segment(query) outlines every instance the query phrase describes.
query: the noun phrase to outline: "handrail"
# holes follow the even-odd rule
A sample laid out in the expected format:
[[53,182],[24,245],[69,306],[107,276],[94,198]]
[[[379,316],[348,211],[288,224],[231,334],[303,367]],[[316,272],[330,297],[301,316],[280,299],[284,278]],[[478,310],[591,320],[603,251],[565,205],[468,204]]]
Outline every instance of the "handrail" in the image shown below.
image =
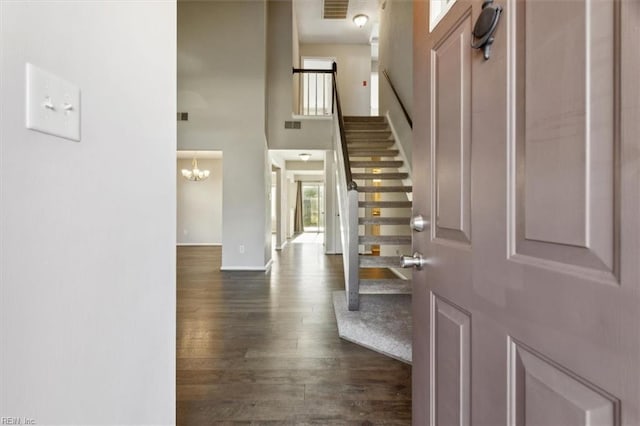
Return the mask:
[[311,69],[295,68],[294,66],[293,71],[294,74],[299,73],[320,73],[333,74],[333,70],[325,69]]
[[336,101],[336,109],[338,117],[339,128],[341,141],[342,154],[344,159],[346,182],[348,190],[354,190],[358,188],[352,177],[351,166],[347,146],[347,142],[344,122],[339,95],[337,87],[337,65],[334,61],[333,66],[333,90]]
[[411,129],[413,128],[413,123],[411,118],[402,101],[389,76],[386,70],[386,69],[382,71],[382,72],[390,86],[395,96],[398,101],[406,119]]
[[342,153],[344,158],[345,170],[344,170],[347,182],[346,182],[348,190],[357,189],[357,185],[352,177],[350,162],[346,142],[346,135],[343,115],[342,114],[340,99],[337,86],[337,64],[334,62],[331,70],[323,69],[306,69],[293,67],[293,73],[316,73],[333,74],[332,82],[333,90],[333,95],[335,99],[335,103],[338,119]]

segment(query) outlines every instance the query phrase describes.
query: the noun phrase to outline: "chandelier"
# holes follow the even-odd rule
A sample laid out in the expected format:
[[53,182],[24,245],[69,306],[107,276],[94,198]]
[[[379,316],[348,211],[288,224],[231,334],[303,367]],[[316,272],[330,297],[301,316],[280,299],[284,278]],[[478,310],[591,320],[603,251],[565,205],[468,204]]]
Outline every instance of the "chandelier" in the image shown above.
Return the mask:
[[192,161],[192,170],[186,169],[181,169],[181,173],[183,177],[191,181],[199,181],[204,180],[208,178],[210,174],[210,170],[201,170],[198,168],[197,159],[195,156]]

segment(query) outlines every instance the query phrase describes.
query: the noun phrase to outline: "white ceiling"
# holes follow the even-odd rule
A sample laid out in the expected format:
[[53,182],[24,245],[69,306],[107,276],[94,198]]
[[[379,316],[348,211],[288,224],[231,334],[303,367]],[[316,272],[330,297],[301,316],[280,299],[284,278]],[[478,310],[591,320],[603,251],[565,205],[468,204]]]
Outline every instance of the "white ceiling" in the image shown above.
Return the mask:
[[183,150],[185,151],[177,151],[177,159],[191,159],[195,157],[199,159],[218,159],[222,158],[222,151],[189,151]]
[[[311,155],[310,159],[307,161],[324,161],[325,151],[321,150],[272,150],[274,149],[268,151],[273,159],[280,162],[287,161],[295,161],[300,162],[301,160],[299,156],[300,153],[307,153]],[[324,170],[300,170],[296,168],[291,169],[287,169],[287,177],[290,179],[294,179],[296,175],[311,175],[320,176],[324,175]],[[289,163],[288,167],[292,167],[293,163]]]
[[[370,44],[371,38],[378,36],[379,18],[379,6],[380,0],[350,0],[346,19],[323,19],[323,0],[294,0],[300,43],[326,43],[349,44]],[[365,14],[369,16],[369,20],[364,27],[358,28],[351,19],[358,14]]]
[[311,155],[309,161],[324,161],[324,157],[325,151],[321,150],[281,150],[271,149],[269,151],[271,155],[277,159],[288,161],[301,161],[299,154],[303,153],[307,153]]

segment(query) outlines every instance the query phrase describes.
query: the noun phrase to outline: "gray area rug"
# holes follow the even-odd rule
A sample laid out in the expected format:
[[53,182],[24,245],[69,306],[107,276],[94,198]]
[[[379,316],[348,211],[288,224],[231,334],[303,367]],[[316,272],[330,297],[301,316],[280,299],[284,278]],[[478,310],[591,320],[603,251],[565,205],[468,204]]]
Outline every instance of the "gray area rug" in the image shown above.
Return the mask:
[[333,303],[340,337],[347,340],[404,362],[411,365],[412,345],[411,295],[395,294],[373,295],[360,295],[360,311],[348,311],[345,291],[335,291],[333,295]]

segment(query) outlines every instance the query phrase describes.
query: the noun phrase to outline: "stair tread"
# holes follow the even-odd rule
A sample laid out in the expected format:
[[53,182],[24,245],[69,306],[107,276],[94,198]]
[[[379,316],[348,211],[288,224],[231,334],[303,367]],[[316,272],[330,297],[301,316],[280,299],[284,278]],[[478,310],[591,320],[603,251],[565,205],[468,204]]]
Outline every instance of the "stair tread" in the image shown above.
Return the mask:
[[367,207],[390,208],[412,208],[412,201],[359,201],[359,207]]
[[351,140],[347,139],[347,146],[348,150],[359,149],[382,149],[393,146],[396,142],[392,139],[385,139],[377,140],[371,139],[367,140],[363,139],[359,140]]
[[408,173],[352,173],[352,177],[355,179],[375,179],[396,180],[400,180],[408,178]]
[[357,134],[364,133],[391,133],[391,130],[387,128],[387,129],[366,128],[349,128],[344,130],[349,133]]
[[392,224],[405,225],[409,225],[411,218],[409,217],[389,217],[371,216],[359,217],[359,224]]
[[379,147],[390,146],[395,144],[395,139],[391,137],[389,138],[372,137],[368,138],[351,138],[347,137],[346,140],[348,149],[356,146],[362,147],[363,146]]
[[359,294],[412,294],[412,280],[398,279],[360,279]]
[[[411,280],[407,279],[397,278],[360,278],[360,283],[372,284],[377,283],[390,283],[394,284],[411,283]],[[396,259],[399,263],[399,257],[397,256],[392,258]],[[379,257],[377,256],[369,256],[372,257]]]
[[400,256],[381,256],[359,255],[359,266],[364,268],[379,267],[400,267]]
[[379,141],[392,140],[391,136],[391,132],[382,133],[370,132],[355,134],[351,133],[347,133],[346,138],[348,142],[360,141],[364,141],[379,140]]
[[383,140],[376,142],[372,145],[366,143],[362,141],[352,143],[348,143],[347,147],[349,152],[354,151],[398,151],[397,149],[389,148],[385,146],[390,146],[394,144],[394,140]]
[[361,193],[369,193],[398,192],[405,193],[412,192],[412,186],[358,186],[357,191]]
[[385,160],[378,160],[380,161],[372,160],[367,161],[354,161],[350,162],[352,168],[372,167],[395,168],[400,167],[405,163],[400,160],[389,161]]
[[385,143],[381,143],[377,145],[372,146],[367,144],[349,144],[347,148],[349,153],[374,152],[395,152],[399,153],[399,150],[392,148],[393,144],[392,141],[386,141]]
[[365,235],[363,236],[359,236],[359,240],[360,244],[379,244],[396,245],[400,245],[411,244],[411,235],[404,236],[396,235],[380,235],[376,236],[370,235]]
[[356,130],[368,130],[391,131],[386,123],[380,123],[370,122],[368,123],[345,123],[345,130],[348,132]]
[[399,155],[399,151],[371,151],[361,150],[363,151],[350,152],[349,157],[357,158],[374,157],[387,157],[394,158]]
[[384,122],[386,121],[386,117],[382,116],[344,116],[343,118],[345,122]]

